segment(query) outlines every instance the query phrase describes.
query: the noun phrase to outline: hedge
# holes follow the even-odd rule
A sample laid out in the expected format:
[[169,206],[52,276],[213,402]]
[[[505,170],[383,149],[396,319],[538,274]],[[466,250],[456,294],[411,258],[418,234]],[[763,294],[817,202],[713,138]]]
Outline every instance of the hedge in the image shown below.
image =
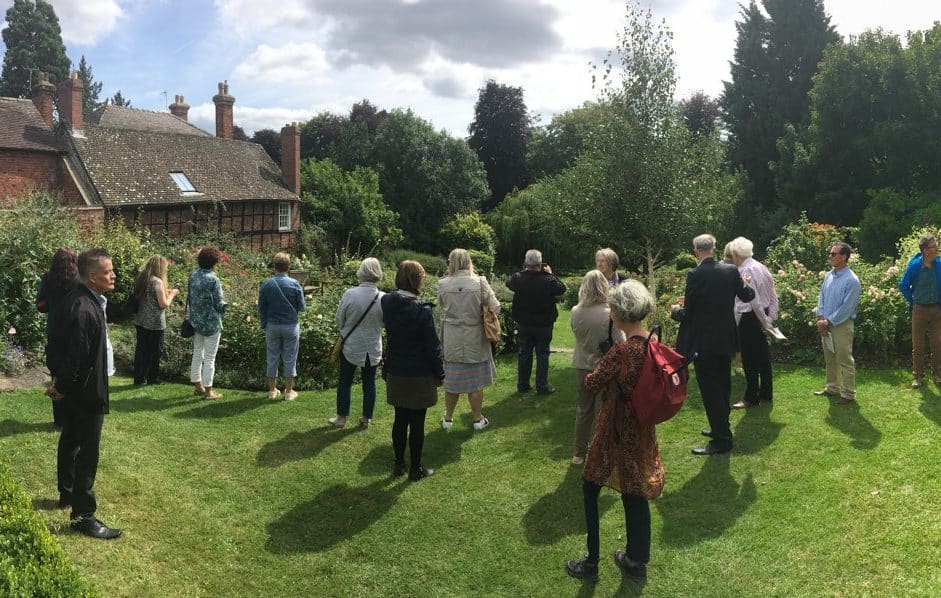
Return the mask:
[[8,597],[59,596],[95,596],[96,594],[69,561],[57,541],[50,533],[42,520],[33,509],[29,497],[12,479],[7,468],[0,463],[0,595]]

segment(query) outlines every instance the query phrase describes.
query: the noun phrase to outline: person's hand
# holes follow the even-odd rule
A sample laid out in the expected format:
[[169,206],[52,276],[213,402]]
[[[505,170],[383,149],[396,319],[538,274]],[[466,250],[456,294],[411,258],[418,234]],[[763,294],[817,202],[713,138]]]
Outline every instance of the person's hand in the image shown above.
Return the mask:
[[45,391],[46,396],[50,397],[53,400],[59,401],[65,398],[63,394],[56,389],[54,385],[50,385]]
[[746,285],[750,285],[752,281],[752,276],[748,273],[742,273],[742,277],[743,281]]
[[442,387],[444,382],[443,378],[437,378],[435,384],[436,382],[436,387]]
[[547,264],[543,264],[542,267],[543,272],[547,273],[548,274],[552,274],[552,270],[550,266]]
[[681,308],[685,307],[685,296],[679,296],[677,299],[677,306]]
[[818,319],[816,324],[818,331],[821,336],[825,336],[828,332],[828,322],[824,319]]
[[177,288],[174,288],[170,290],[170,296],[173,297],[177,296],[180,292],[181,291]]
[[763,333],[767,336],[773,336],[773,334],[772,329],[768,328],[764,328],[766,329],[763,329]]

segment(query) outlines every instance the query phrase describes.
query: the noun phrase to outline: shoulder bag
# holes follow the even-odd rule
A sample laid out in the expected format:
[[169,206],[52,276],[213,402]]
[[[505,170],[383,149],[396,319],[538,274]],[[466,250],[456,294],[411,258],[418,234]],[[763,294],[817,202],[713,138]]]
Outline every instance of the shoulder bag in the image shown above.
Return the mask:
[[331,351],[329,358],[331,363],[335,364],[339,362],[345,341],[356,329],[364,319],[375,303],[379,296],[379,291],[377,290],[376,294],[372,301],[351,330],[344,336],[337,339]]
[[489,341],[494,343],[500,341],[502,332],[498,316],[490,309],[488,300],[489,296],[485,291],[485,287],[483,281],[483,276],[479,280],[481,291],[481,316],[485,335]]

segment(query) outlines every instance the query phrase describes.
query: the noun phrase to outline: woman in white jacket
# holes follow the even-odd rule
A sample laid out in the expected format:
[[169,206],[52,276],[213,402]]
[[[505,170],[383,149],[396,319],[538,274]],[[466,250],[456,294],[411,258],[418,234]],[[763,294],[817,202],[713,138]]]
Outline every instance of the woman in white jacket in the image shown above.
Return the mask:
[[448,258],[448,276],[439,281],[438,292],[438,304],[441,311],[441,324],[440,331],[445,363],[445,414],[441,423],[443,429],[450,429],[453,422],[453,413],[461,394],[467,394],[472,412],[474,430],[481,430],[489,425],[489,420],[482,415],[483,389],[493,383],[495,372],[491,345],[485,334],[482,317],[482,306],[486,306],[495,313],[499,313],[500,305],[485,277],[476,276],[469,253],[463,249],[453,249]]

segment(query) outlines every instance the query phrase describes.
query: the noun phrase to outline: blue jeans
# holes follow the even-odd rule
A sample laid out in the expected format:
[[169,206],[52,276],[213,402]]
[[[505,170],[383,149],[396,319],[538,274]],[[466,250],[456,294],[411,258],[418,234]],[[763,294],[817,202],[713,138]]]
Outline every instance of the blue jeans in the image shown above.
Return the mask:
[[[629,559],[638,563],[648,563],[650,556],[651,532],[651,518],[648,500],[638,495],[626,494],[621,494],[622,503],[625,512],[626,534],[626,552]],[[584,508],[586,523],[588,560],[597,563],[600,556],[600,543],[598,498],[602,487],[588,480],[583,480],[583,490]]]
[[[339,379],[337,390],[337,415],[348,418],[351,408],[351,391],[357,366],[351,363],[341,353]],[[372,419],[374,411],[376,396],[376,366],[370,365],[370,359],[367,353],[365,364],[362,368],[363,398],[363,417]]]
[[268,323],[266,327],[267,377],[274,378],[278,375],[279,361],[283,361],[284,367],[284,378],[296,378],[296,364],[298,353],[300,329],[298,324],[281,325]]
[[521,325],[517,325],[518,334],[517,338],[518,344],[518,375],[517,390],[522,391],[530,389],[530,378],[532,370],[533,354],[534,349],[536,356],[536,391],[545,391],[548,387],[548,378],[550,347],[553,331],[552,327],[532,327]]

